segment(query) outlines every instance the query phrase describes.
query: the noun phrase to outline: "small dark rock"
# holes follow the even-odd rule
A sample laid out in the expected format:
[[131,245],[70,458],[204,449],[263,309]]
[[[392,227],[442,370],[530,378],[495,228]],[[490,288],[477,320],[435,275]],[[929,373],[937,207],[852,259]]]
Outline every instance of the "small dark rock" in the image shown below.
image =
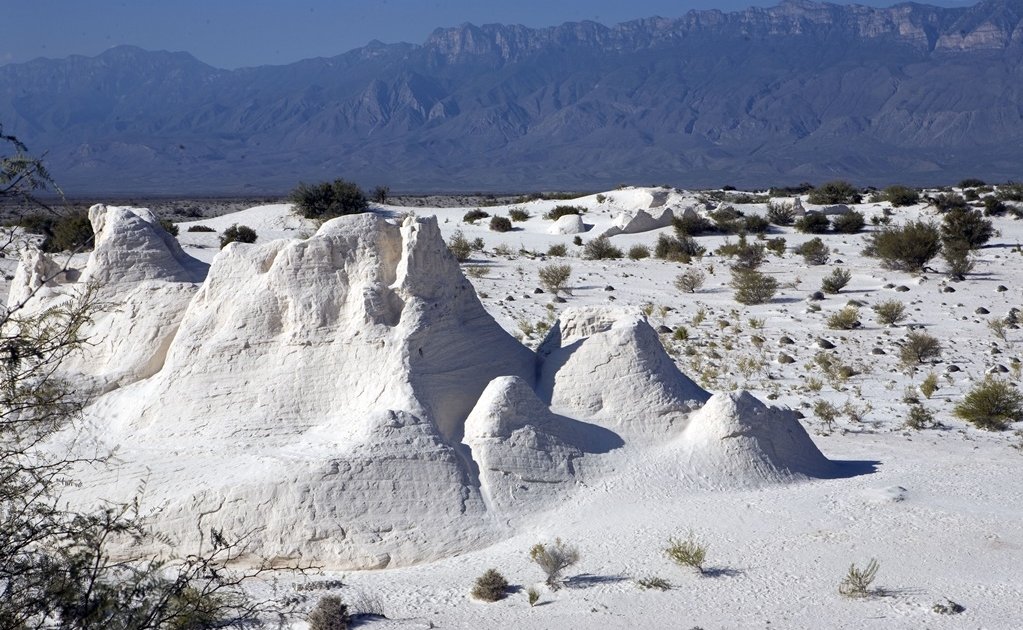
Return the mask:
[[900,285],[894,288],[895,292],[906,292],[911,291],[909,287],[904,285]]
[[566,299],[560,296],[555,296],[551,299],[552,303],[565,303]]
[[611,291],[615,291],[614,287],[610,285],[606,285],[608,286],[605,286],[604,291],[611,292]]
[[822,291],[816,291],[811,293],[808,299],[816,301],[822,300],[826,299]]
[[945,286],[942,290],[943,293],[955,293],[956,291],[953,287],[949,286]]
[[872,355],[886,355],[886,353],[883,349],[879,348],[874,348],[870,351]]
[[787,336],[783,336],[778,340],[779,345],[792,345],[795,343],[794,340]]
[[795,359],[789,355],[785,353],[779,353],[777,359],[778,363],[783,364],[788,364],[795,363]]
[[544,290],[538,287],[533,290],[533,294],[540,294],[544,293]]
[[660,325],[659,327],[658,325],[657,332],[660,334],[670,334],[674,331],[672,329],[664,325]]
[[998,285],[996,289],[997,292],[1004,292],[1008,291],[1008,288],[1004,285]]
[[975,310],[975,314],[982,315],[986,315],[990,313],[991,312],[987,309],[983,307],[979,307]]
[[819,338],[817,341],[817,345],[822,349],[828,350],[829,349],[833,349],[837,346],[831,342],[823,338]]
[[505,301],[510,302],[515,301],[515,299],[513,296],[509,295],[510,296],[506,296]]
[[962,370],[958,366],[954,364],[950,364],[946,369],[946,372],[950,373],[954,373],[959,372]]

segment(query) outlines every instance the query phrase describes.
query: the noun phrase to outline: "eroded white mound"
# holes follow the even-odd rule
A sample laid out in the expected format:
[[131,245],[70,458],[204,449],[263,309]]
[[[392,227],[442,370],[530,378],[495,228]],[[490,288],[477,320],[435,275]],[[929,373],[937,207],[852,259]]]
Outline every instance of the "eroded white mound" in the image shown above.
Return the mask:
[[708,398],[709,394],[681,373],[662,347],[656,333],[637,310],[614,308],[569,308],[563,312],[537,351],[541,362],[537,388],[541,398],[557,410],[563,409],[576,416],[589,418],[612,430],[633,434],[661,435],[683,422],[687,414]]
[[581,216],[577,214],[568,214],[560,217],[548,228],[548,233],[555,235],[566,235],[579,234],[585,232],[587,228],[583,221]]
[[826,478],[836,476],[838,467],[823,455],[798,421],[794,412],[765,405],[747,392],[716,393],[697,411],[690,416],[689,422],[678,443],[681,474],[704,485],[715,487],[748,486],[797,478]]

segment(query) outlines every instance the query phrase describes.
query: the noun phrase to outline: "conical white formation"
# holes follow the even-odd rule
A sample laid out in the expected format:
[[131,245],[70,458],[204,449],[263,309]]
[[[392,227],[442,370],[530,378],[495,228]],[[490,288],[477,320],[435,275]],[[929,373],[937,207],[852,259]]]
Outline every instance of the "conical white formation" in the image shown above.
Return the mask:
[[678,461],[681,475],[706,486],[717,487],[748,486],[797,478],[827,478],[837,474],[837,466],[820,452],[792,411],[767,406],[747,392],[717,393],[709,399],[703,407],[691,415],[687,426],[678,442]]
[[578,417],[592,418],[603,426],[632,435],[664,435],[672,426],[679,427],[689,412],[708,398],[709,394],[681,373],[661,345],[656,333],[638,311],[618,308],[569,308],[563,312],[537,351],[541,362],[537,388],[541,398],[557,411],[563,409]]
[[587,228],[581,216],[577,214],[567,214],[558,218],[548,229],[548,234],[563,235],[579,234],[585,232]]
[[88,290],[94,292],[94,302],[100,304],[81,333],[88,341],[80,353],[73,354],[62,363],[63,370],[84,377],[87,390],[102,392],[146,378],[159,370],[185,310],[206,274],[208,266],[184,253],[172,235],[166,232],[148,209],[95,205],[88,212],[95,233],[94,247],[83,270],[64,267],[36,249],[24,250],[7,300],[10,307],[25,302],[26,311],[32,312]]
[[[566,493],[567,488],[562,485],[576,481],[575,461],[585,454],[572,438],[582,438],[577,427],[566,426],[572,421],[552,414],[525,381],[516,377],[501,377],[491,382],[466,420],[464,442],[471,448],[473,460],[478,464],[481,492],[490,509],[501,511],[511,511],[525,503],[548,502]],[[613,433],[606,432],[610,447],[620,445]]]
[[[231,244],[217,256],[206,281],[187,309],[161,370],[149,379],[103,396],[88,412],[125,459],[145,464],[165,482],[148,484],[149,500],[170,505],[164,519],[186,543],[195,532],[187,516],[229,502],[230,509],[219,509],[206,520],[231,532],[268,519],[253,540],[259,552],[311,557],[338,566],[361,567],[426,560],[478,544],[471,532],[483,522],[484,506],[455,445],[461,440],[464,420],[489,382],[500,375],[515,375],[532,384],[536,357],[488,316],[442,240],[435,219],[409,220],[400,228],[371,213],[330,220],[310,239],[253,245]],[[171,480],[183,461],[200,473],[183,488]],[[272,516],[267,515],[266,495],[273,494]],[[114,488],[90,489],[98,498]]]

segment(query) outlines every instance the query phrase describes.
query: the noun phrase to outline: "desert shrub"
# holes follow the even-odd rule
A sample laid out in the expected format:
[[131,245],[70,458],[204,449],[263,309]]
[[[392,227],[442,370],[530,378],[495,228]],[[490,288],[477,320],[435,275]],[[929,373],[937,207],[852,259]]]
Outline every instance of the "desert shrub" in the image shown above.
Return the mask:
[[174,223],[168,219],[160,219],[159,224],[164,231],[173,236],[176,237],[179,235],[179,227]]
[[665,551],[669,558],[681,566],[686,566],[691,567],[703,574],[703,567],[706,557],[707,546],[697,541],[693,533],[690,532],[685,539],[669,538],[669,544]]
[[731,206],[726,206],[709,213],[710,220],[713,220],[715,228],[719,231],[725,233],[738,233],[743,231],[745,225],[744,216],[742,213]]
[[577,235],[575,236],[574,236],[572,241],[574,245],[578,246],[582,246],[583,245],[583,241],[581,237],[582,236]]
[[683,234],[673,237],[661,233],[658,237],[654,250],[655,257],[676,262],[689,263],[693,256],[703,256],[706,250],[696,242],[696,240],[690,236]]
[[953,193],[942,193],[934,197],[929,198],[929,203],[935,207],[938,212],[943,213],[954,209],[965,210],[969,208],[966,199],[960,195]]
[[49,253],[64,251],[86,251],[92,249],[93,239],[93,231],[87,212],[78,210],[67,214],[58,215],[46,214],[32,214],[20,218],[14,223],[27,232],[45,236],[40,246],[43,251]]
[[254,243],[257,239],[257,235],[255,231],[247,226],[235,224],[224,230],[220,238],[220,248],[222,249],[231,242],[250,243]]
[[674,283],[676,288],[685,293],[694,293],[702,287],[706,276],[702,270],[694,268],[689,268],[681,274],[677,276]]
[[582,208],[577,206],[563,205],[557,205],[544,215],[544,219],[555,220],[567,215],[579,215],[586,211]]
[[976,249],[988,242],[994,233],[992,222],[982,216],[981,212],[975,209],[956,209],[948,212],[944,215],[940,229],[942,242],[946,244],[952,242],[963,242],[971,249]]
[[573,546],[566,544],[559,538],[552,544],[537,543],[531,548],[529,553],[530,557],[543,571],[546,577],[546,582],[549,587],[555,590],[560,587],[560,581],[564,570],[578,562],[580,556],[578,550]]
[[600,204],[604,203],[607,199],[606,195],[602,194],[597,194],[595,198],[595,199],[599,205]]
[[985,181],[975,178],[968,178],[962,180],[958,183],[958,187],[963,189],[970,188],[975,188],[985,186]]
[[849,330],[858,327],[860,324],[858,317],[858,309],[853,306],[847,306],[835,312],[828,318],[827,322],[828,328],[839,330]]
[[351,619],[347,606],[337,596],[323,596],[308,615],[309,630],[347,630]]
[[765,248],[778,256],[784,256],[786,249],[786,240],[782,237],[777,237],[775,238],[769,239],[764,243]]
[[814,404],[813,409],[815,416],[819,418],[827,427],[828,431],[831,431],[834,423],[837,419],[840,413],[838,408],[828,401],[819,398]]
[[673,226],[678,237],[686,236],[696,236],[711,230],[712,226],[711,222],[699,215],[684,215],[673,220]]
[[637,244],[630,247],[628,253],[628,257],[632,260],[638,260],[648,258],[650,255],[650,248],[641,244]]
[[934,392],[938,390],[938,377],[934,372],[930,372],[923,380],[919,388],[921,392],[926,398],[930,399]]
[[508,211],[509,219],[510,217],[511,221],[518,222],[522,222],[528,220],[531,216],[528,211],[520,208],[513,208]]
[[470,246],[473,251],[483,251],[485,247],[485,243],[483,239],[478,237],[471,240]]
[[967,274],[973,270],[975,264],[974,260],[970,254],[971,251],[969,245],[964,241],[957,240],[944,243],[942,250],[942,256],[946,263],[946,271],[950,280],[958,282],[965,280]]
[[671,584],[665,579],[655,576],[643,578],[637,580],[637,585],[644,589],[655,589],[665,591],[671,589]]
[[905,366],[915,366],[939,357],[942,351],[942,346],[938,338],[921,331],[910,331],[906,336],[900,349],[900,358]]
[[871,559],[862,571],[854,564],[851,565],[848,572],[839,585],[839,593],[846,597],[855,598],[861,598],[869,595],[869,588],[874,580],[879,569],[879,564],[875,559]]
[[186,231],[189,232],[215,232],[216,230],[211,227],[203,225],[194,225],[189,227]]
[[922,221],[913,221],[901,226],[886,226],[866,238],[867,246],[864,251],[865,255],[877,257],[886,268],[905,271],[920,271],[941,249],[941,236],[937,227],[930,223]]
[[795,253],[801,255],[806,263],[812,265],[822,265],[828,262],[830,255],[830,250],[820,237],[816,237],[798,246],[794,249]]
[[567,247],[563,244],[553,244],[548,248],[547,255],[553,257],[563,257],[567,255]]
[[390,194],[390,188],[387,186],[376,186],[373,190],[371,194],[372,199],[377,203],[381,204],[385,204]]
[[903,186],[894,185],[886,188],[882,191],[882,198],[893,206],[897,207],[913,205],[919,202],[919,193],[914,189]]
[[771,299],[777,291],[778,283],[774,278],[755,270],[737,268],[733,268],[730,285],[734,290],[734,299],[741,304],[750,305],[765,303]]
[[1023,420],[1023,395],[1009,383],[998,379],[988,377],[970,390],[962,401],[955,406],[953,411],[956,416],[973,424],[979,428],[989,430],[1005,430],[1011,423]]
[[851,278],[851,273],[847,270],[843,268],[834,268],[830,274],[823,279],[821,289],[824,293],[831,294],[836,294],[850,282]]
[[906,315],[906,309],[905,304],[897,300],[886,300],[874,305],[873,309],[877,316],[877,322],[884,326],[893,326],[904,320]]
[[854,210],[835,216],[832,222],[832,226],[835,232],[847,234],[854,234],[860,232],[865,225],[865,219],[863,214]]
[[539,267],[538,272],[539,280],[544,289],[551,293],[556,294],[564,289],[565,284],[569,279],[572,270],[570,265],[564,264],[553,263]]
[[772,201],[767,203],[767,213],[766,217],[769,222],[775,225],[782,226],[787,226],[791,225],[795,219],[795,212],[792,204],[786,204]]
[[934,421],[933,413],[921,404],[918,403],[910,405],[909,411],[904,424],[906,428],[917,430],[921,430],[933,425]]
[[289,196],[289,201],[294,204],[296,212],[305,218],[323,221],[340,216],[360,213],[366,211],[368,204],[367,198],[361,189],[355,184],[342,179],[337,179],[332,182],[323,182],[319,184],[311,185],[299,183]]
[[587,242],[583,250],[583,258],[590,260],[621,259],[623,255],[621,250],[613,245],[606,236],[601,236]]
[[797,231],[804,233],[819,234],[826,233],[830,227],[830,222],[827,216],[820,212],[814,211],[810,211],[795,221],[794,226]]
[[498,232],[507,232],[513,229],[511,220],[507,217],[495,216],[491,218],[489,229]]
[[770,225],[767,219],[758,215],[750,215],[745,217],[744,222],[744,229],[748,232],[758,234],[763,234],[769,229]]
[[489,213],[478,208],[466,212],[463,216],[463,222],[469,223],[473,223],[478,220],[485,218],[490,217]]
[[727,242],[718,248],[715,253],[722,256],[733,258],[733,268],[750,269],[757,269],[766,261],[765,248],[762,244],[756,243],[749,243],[744,235],[739,238],[738,243],[729,243]]
[[464,235],[460,230],[456,230],[452,235],[448,243],[448,248],[459,262],[463,262],[469,259],[472,251],[472,244]]
[[999,186],[996,194],[998,199],[1008,201],[1023,202],[1023,183],[1015,182],[1011,182]]
[[809,191],[808,201],[813,204],[823,205],[840,204],[853,204],[860,203],[862,197],[858,191],[849,183],[845,181],[838,180],[825,183]]
[[990,196],[983,199],[985,217],[986,216],[1002,216],[1011,209],[1001,200],[996,197]]
[[472,596],[477,599],[488,602],[493,602],[504,598],[506,594],[509,584],[505,578],[495,569],[489,569],[477,579],[471,592]]
[[527,600],[530,606],[530,607],[534,607],[539,600],[540,596],[539,592],[536,588],[531,586],[526,591],[527,596]]

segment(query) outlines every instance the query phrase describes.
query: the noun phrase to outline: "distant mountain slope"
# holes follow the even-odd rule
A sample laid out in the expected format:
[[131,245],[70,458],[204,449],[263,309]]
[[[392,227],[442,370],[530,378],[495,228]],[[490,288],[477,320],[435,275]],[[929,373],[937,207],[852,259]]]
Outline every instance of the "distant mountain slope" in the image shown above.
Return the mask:
[[621,182],[685,185],[770,185],[842,176],[863,184],[941,182],[972,175],[1000,180],[1023,176],[1023,0],[991,0],[966,8],[940,8],[911,3],[880,9],[789,0],[775,7],[737,12],[693,11],[677,19],[651,18],[608,27],[588,21],[543,29],[498,25],[437,29],[423,45],[373,43],[336,57],[230,71],[215,69],[187,55],[119,47],[93,58],[43,59],[0,67],[0,121],[37,151],[46,150],[55,174],[70,192],[269,192],[286,190],[298,181],[342,176],[404,190],[510,190],[605,187]]

